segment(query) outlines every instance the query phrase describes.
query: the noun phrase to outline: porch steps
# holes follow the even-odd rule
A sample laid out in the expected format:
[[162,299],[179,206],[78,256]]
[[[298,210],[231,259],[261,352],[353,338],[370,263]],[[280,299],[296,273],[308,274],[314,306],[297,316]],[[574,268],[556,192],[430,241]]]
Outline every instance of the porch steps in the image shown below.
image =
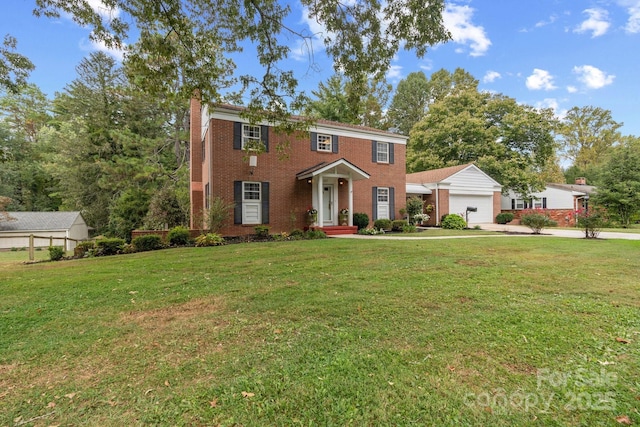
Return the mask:
[[315,229],[319,229],[323,231],[327,236],[336,235],[353,234],[357,234],[357,226],[327,226],[323,227],[312,227]]

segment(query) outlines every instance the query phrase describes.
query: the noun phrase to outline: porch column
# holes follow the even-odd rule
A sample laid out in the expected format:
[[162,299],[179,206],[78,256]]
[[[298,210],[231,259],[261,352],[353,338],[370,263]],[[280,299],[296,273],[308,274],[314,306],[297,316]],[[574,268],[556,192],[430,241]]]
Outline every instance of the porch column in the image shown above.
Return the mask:
[[349,209],[348,224],[349,226],[353,226],[353,212],[354,214],[353,207],[353,182],[351,174],[348,179],[348,211]]
[[316,208],[318,212],[317,220],[318,224],[316,224],[320,227],[322,227],[324,223],[323,210],[324,203],[323,200],[323,177],[322,175],[318,175],[318,184],[317,193],[318,205]]

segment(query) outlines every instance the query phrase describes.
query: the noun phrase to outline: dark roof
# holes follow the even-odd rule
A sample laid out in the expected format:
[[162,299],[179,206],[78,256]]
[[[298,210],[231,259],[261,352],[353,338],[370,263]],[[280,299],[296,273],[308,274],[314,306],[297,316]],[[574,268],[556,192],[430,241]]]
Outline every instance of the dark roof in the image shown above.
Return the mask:
[[590,194],[595,192],[597,188],[595,186],[578,184],[570,184],[552,183],[548,183],[546,187],[549,187],[569,191],[581,192],[586,194]]
[[14,220],[4,221],[0,223],[0,231],[19,231],[66,230],[70,229],[77,219],[82,213],[75,211],[71,212],[8,212],[10,218]]

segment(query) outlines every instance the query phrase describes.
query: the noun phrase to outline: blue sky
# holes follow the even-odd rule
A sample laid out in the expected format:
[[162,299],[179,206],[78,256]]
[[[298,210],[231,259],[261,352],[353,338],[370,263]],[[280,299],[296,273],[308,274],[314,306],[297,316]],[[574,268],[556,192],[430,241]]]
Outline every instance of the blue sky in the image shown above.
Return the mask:
[[[610,110],[615,121],[624,123],[622,134],[640,136],[640,0],[448,0],[444,17],[446,25],[453,35],[452,42],[430,48],[424,58],[418,58],[411,52],[401,51],[394,60],[388,75],[389,82],[395,84],[410,73],[422,70],[427,76],[443,68],[451,71],[462,67],[480,81],[480,89],[500,93],[515,98],[518,102],[538,107],[551,107],[560,118],[572,107],[590,105]],[[103,48],[89,41],[89,32],[66,17],[58,19],[36,18],[31,14],[35,0],[8,0],[0,17],[0,35],[10,34],[18,39],[18,51],[31,59],[36,67],[29,80],[51,97],[76,77],[75,66],[91,52]],[[332,64],[324,54],[320,41],[314,44],[314,67],[309,67],[308,56],[300,53],[292,39],[292,54],[286,65],[296,68],[302,88],[311,91],[333,74]],[[322,32],[322,28],[307,19],[303,9],[292,2],[291,23],[308,27],[312,33]],[[254,56],[249,51],[238,57],[239,69],[250,67]],[[89,0],[97,5],[101,0]],[[118,58],[121,53],[111,52]]]

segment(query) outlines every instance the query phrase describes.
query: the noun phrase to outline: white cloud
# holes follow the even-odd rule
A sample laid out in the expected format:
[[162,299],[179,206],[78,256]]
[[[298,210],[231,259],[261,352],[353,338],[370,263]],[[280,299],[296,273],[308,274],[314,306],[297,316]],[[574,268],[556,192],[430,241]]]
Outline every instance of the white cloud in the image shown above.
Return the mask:
[[122,61],[124,56],[125,50],[121,50],[117,49],[109,48],[105,45],[103,41],[88,40],[85,39],[80,42],[79,46],[82,51],[90,52],[99,51],[103,52],[111,56],[118,61]]
[[571,93],[575,93],[578,92],[578,88],[577,88],[574,86],[570,85],[566,87],[567,91],[567,92]]
[[589,89],[599,89],[605,86],[612,84],[615,78],[615,75],[610,75],[599,69],[590,65],[585,65],[581,66],[577,66],[573,68],[573,72],[578,75],[578,80],[584,84]]
[[491,71],[487,71],[487,72],[483,78],[483,82],[486,83],[491,83],[495,81],[497,79],[502,78],[501,74],[499,72],[490,70]]
[[626,8],[629,16],[627,23],[624,28],[627,33],[634,34],[640,33],[640,0],[619,0],[618,3],[621,6]]
[[399,65],[391,65],[386,75],[387,79],[394,81],[399,81],[402,77],[402,69],[403,67]]
[[491,43],[483,27],[475,25],[471,22],[474,10],[468,6],[464,5],[447,4],[442,16],[445,27],[450,31],[453,42],[464,45],[468,45],[471,49],[470,56],[483,56],[489,48]]
[[533,74],[526,78],[526,87],[531,90],[550,90],[557,89],[553,82],[553,77],[548,71],[537,68],[533,70]]
[[579,33],[591,32],[592,39],[593,38],[604,35],[609,29],[610,25],[608,13],[606,10],[598,8],[589,8],[582,12],[590,16],[573,31]]
[[558,16],[556,15],[551,15],[547,21],[540,21],[535,24],[535,28],[540,28],[551,24],[555,22],[558,18]]
[[120,13],[120,8],[113,8],[105,5],[102,0],[86,0],[90,7],[103,18],[109,19],[113,19],[119,17]]

